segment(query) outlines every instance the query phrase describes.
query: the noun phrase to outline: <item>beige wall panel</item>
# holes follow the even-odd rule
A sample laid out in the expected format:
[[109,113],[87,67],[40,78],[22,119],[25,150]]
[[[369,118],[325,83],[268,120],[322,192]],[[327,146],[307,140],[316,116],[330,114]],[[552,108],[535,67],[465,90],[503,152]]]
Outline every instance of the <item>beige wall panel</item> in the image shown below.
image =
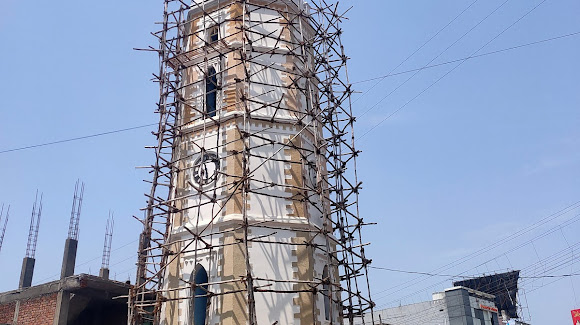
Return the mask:
[[[314,271],[314,252],[312,246],[301,245],[297,245],[294,252],[298,261],[293,263],[293,267],[297,270],[294,274],[295,280],[306,281],[313,281]],[[315,324],[315,316],[319,313],[315,312],[317,308],[315,298],[313,292],[300,292],[298,298],[294,299],[294,304],[299,307],[299,312],[295,314],[295,319],[299,319],[301,325],[310,324]],[[302,244],[311,240],[311,234],[304,232],[297,232],[296,237],[292,239],[292,243]],[[310,290],[311,288],[308,284],[302,283],[296,283],[294,286],[294,290]]]
[[[243,230],[233,231],[222,236],[223,244],[228,245],[221,248],[221,268],[220,277],[222,281],[234,280],[238,280],[246,276],[245,249],[243,242],[244,234]],[[229,294],[223,294],[219,296],[220,301],[218,313],[221,319],[220,324],[225,325],[242,325],[247,324],[247,295],[245,283],[237,281],[237,282],[221,284],[221,293],[240,291]],[[219,230],[226,230],[229,228],[223,228]]]

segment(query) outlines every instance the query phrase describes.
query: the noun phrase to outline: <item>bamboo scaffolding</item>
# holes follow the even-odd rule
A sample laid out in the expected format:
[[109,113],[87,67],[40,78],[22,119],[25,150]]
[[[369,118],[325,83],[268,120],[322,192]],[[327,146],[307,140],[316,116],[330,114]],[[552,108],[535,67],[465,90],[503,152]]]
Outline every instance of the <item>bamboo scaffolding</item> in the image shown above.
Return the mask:
[[[341,39],[341,24],[345,17],[334,0],[312,0],[309,12],[295,0],[222,0],[185,2],[181,0],[164,0],[164,14],[160,30],[151,34],[159,41],[159,48],[138,49],[158,53],[160,70],[152,78],[160,87],[156,112],[159,118],[157,130],[152,132],[156,139],[154,163],[149,166],[151,190],[146,196],[147,202],[141,222],[143,229],[139,242],[136,282],[129,294],[128,324],[159,324],[163,305],[173,301],[190,300],[201,295],[191,295],[192,289],[201,288],[206,292],[203,296],[212,297],[244,293],[247,301],[248,324],[257,325],[254,293],[265,292],[286,295],[304,293],[328,297],[344,324],[373,324],[374,320],[364,320],[362,315],[373,309],[368,280],[368,266],[371,261],[365,257],[362,227],[367,225],[359,215],[358,198],[361,187],[356,170],[357,151],[354,144],[354,121],[350,97],[353,92],[348,79],[347,58]],[[331,272],[327,277],[314,277],[312,281],[254,276],[250,252],[251,244],[287,247],[307,247],[324,258]],[[168,265],[178,262],[186,255],[197,261],[199,254],[213,256],[226,247],[241,244],[245,255],[245,274],[235,279],[210,281],[199,285],[181,277],[179,286],[170,288],[166,284]],[[266,215],[258,222],[248,209],[250,196],[284,200],[322,215],[323,222],[320,226],[293,218],[281,222]],[[182,176],[193,176],[194,169],[191,163],[196,157],[205,157],[206,152],[222,152],[218,161],[240,159],[242,173],[237,174],[218,167],[214,177],[223,180],[211,188],[186,180],[187,190],[177,184]],[[313,171],[294,183],[260,179],[255,173],[273,162]],[[239,215],[230,215],[226,229],[214,229],[214,224],[221,218],[227,203],[240,197],[242,210]],[[235,22],[236,28],[213,43],[207,39],[208,27]],[[297,129],[289,139],[279,140],[265,135],[274,125]],[[308,240],[298,241],[271,239],[279,231],[299,231],[310,235]],[[186,216],[190,219],[180,227],[189,235],[186,239],[171,235],[177,216]],[[283,105],[289,92],[306,99],[306,109]],[[235,60],[220,70],[210,73],[208,62],[229,56]],[[263,9],[274,10],[282,19],[255,20],[251,14]],[[260,79],[260,75],[270,71],[283,74],[290,82],[274,83]],[[202,104],[209,94],[221,98],[213,115],[206,112]],[[237,16],[216,18],[212,13],[239,5],[244,10]],[[293,69],[267,60],[276,54],[296,63]],[[218,81],[215,89],[188,94],[188,89],[202,89],[211,77]],[[192,11],[202,16],[201,29],[190,28],[196,21],[187,16]],[[232,242],[215,242],[214,237],[241,234]],[[233,122],[237,138],[227,140],[225,134]],[[281,26],[274,31],[264,32],[256,28],[264,25]],[[201,210],[211,207],[212,215],[202,221]],[[243,144],[241,150],[224,150],[240,140]],[[251,94],[251,88],[258,86],[270,89],[258,94]],[[224,284],[238,284],[227,290],[217,290]],[[295,150],[300,158],[287,155],[286,150]],[[273,48],[263,47],[260,42],[273,42]],[[283,92],[280,98],[268,98],[275,92]],[[270,231],[260,235],[251,234],[258,229]],[[243,77],[230,78],[239,70],[243,71]],[[260,130],[254,131],[250,125],[262,125]],[[225,92],[236,94],[225,101]],[[286,284],[286,288],[277,288],[274,284]],[[296,36],[288,40],[286,33]],[[263,114],[272,109],[273,115]],[[331,324],[340,324],[331,319]]]

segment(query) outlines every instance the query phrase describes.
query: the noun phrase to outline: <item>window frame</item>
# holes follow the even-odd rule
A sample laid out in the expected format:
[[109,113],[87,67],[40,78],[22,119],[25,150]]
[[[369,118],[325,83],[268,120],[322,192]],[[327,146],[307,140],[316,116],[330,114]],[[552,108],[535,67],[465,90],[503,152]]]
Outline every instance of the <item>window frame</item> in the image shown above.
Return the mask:
[[[207,316],[210,304],[210,300],[208,288],[209,276],[205,268],[201,264],[197,264],[194,271],[190,277],[190,299],[189,308],[190,312],[188,324],[195,325],[205,325],[207,321]],[[196,285],[206,283],[205,285],[199,287]],[[196,306],[196,301],[201,304]],[[201,316],[197,313],[202,312]]]
[[213,44],[219,41],[220,37],[219,36],[219,25],[211,25],[207,30],[207,43],[209,44]]
[[210,66],[206,72],[205,81],[205,104],[204,102],[205,113],[210,117],[214,117],[217,115],[218,97],[218,91],[220,90],[218,78],[218,74],[214,66]]

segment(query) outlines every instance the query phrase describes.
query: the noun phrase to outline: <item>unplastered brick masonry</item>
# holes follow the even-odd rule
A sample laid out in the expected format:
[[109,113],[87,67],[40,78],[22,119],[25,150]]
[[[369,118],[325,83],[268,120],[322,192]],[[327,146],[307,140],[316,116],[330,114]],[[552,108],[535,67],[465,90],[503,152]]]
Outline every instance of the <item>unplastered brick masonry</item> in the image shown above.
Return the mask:
[[[0,304],[0,324],[33,325],[49,325],[53,324],[57,298],[57,293],[52,293],[16,302],[12,302],[4,304]],[[14,323],[16,311],[19,313],[15,323]]]

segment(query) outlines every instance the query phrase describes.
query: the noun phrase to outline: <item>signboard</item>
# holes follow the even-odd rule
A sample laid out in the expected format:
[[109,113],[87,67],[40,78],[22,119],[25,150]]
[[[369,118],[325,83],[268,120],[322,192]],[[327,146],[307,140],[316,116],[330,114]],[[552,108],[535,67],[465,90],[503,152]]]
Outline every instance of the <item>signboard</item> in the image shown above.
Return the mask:
[[578,310],[573,310],[571,311],[573,322],[574,325],[580,325],[580,309],[576,309]]
[[493,307],[488,306],[481,304],[480,303],[480,307],[482,310],[486,310],[496,313],[498,313],[498,309]]
[[512,272],[503,273],[455,282],[452,284],[455,286],[462,286],[487,293],[495,296],[495,306],[500,310],[505,310],[510,318],[519,318],[517,314],[517,298],[519,274],[520,271],[510,271]]

